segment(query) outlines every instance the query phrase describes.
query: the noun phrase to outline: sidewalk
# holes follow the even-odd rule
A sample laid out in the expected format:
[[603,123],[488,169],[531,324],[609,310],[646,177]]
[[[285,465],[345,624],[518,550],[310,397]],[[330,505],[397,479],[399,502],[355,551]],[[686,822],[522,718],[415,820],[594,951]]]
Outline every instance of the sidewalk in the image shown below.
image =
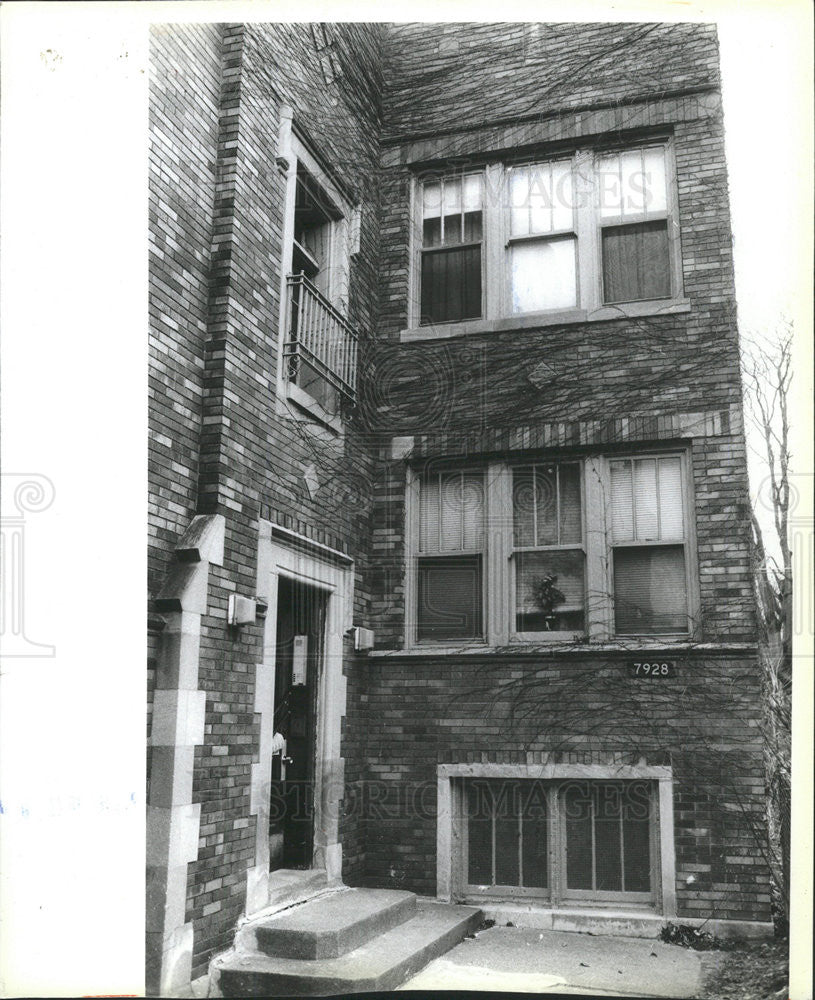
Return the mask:
[[400,988],[404,990],[487,990],[537,993],[544,992],[568,994],[591,993],[595,995],[688,998],[699,996],[703,984],[702,963],[698,952],[650,939],[615,937],[500,926],[479,931],[475,938],[465,940],[445,955],[435,960]]

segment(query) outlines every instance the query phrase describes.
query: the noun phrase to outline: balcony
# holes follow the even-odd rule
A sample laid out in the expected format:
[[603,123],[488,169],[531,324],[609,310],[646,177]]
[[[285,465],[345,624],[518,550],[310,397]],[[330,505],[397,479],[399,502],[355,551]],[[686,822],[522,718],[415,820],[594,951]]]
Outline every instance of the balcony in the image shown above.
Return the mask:
[[313,395],[325,398],[339,394],[353,402],[356,396],[358,333],[342,314],[327,300],[303,273],[287,276],[288,312],[288,329],[283,348],[283,354],[288,379]]

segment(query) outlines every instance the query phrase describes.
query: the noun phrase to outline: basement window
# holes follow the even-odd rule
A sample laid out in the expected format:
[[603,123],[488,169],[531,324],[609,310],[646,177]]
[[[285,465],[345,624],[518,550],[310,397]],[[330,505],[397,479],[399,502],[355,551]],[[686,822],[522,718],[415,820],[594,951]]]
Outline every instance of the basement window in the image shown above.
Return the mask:
[[461,827],[460,892],[467,900],[485,897],[508,899],[522,897],[561,901],[564,905],[586,903],[618,903],[652,908],[657,901],[660,882],[657,827],[658,810],[655,783],[648,781],[581,780],[549,781],[496,778],[475,778],[462,781],[459,794],[463,816]]

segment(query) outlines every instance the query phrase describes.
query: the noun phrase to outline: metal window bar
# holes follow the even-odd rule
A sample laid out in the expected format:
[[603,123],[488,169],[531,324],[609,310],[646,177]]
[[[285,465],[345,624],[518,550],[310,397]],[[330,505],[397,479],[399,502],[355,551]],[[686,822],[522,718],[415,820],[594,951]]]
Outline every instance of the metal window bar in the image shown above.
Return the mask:
[[349,399],[354,400],[356,393],[357,358],[359,334],[345,318],[318,290],[303,273],[287,276],[289,329],[283,348],[283,357],[289,361],[289,370],[292,370],[291,359],[304,362]]

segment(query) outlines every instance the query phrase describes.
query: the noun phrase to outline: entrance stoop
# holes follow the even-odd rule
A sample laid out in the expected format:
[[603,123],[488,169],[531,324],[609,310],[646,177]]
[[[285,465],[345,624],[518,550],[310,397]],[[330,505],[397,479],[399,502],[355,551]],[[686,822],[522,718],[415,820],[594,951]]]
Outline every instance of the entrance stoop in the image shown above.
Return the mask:
[[243,925],[233,951],[212,961],[210,996],[234,997],[253,996],[314,996],[395,989],[431,961],[456,945],[479,925],[482,911],[473,907],[419,901],[413,893],[395,890],[341,889],[333,893]]

